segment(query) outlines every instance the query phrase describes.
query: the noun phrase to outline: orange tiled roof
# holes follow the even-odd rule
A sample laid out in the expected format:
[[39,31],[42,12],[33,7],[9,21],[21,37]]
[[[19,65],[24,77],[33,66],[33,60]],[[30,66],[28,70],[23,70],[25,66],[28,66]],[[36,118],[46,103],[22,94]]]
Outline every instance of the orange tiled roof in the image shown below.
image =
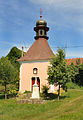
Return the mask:
[[82,64],[83,62],[83,58],[74,58],[70,59],[66,59],[67,61],[67,65],[70,65],[72,62],[75,66],[76,64],[76,62],[80,60],[80,64]]
[[51,49],[48,43],[47,39],[43,38],[40,38],[34,42],[25,55],[21,58],[16,61],[29,61],[42,60],[49,60],[53,55],[54,57],[54,54]]

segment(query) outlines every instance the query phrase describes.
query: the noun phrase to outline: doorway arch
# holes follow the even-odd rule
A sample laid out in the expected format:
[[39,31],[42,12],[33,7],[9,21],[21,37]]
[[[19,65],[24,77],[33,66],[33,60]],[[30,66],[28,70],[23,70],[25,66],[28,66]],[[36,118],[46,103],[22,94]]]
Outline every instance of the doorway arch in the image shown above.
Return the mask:
[[[32,77],[32,84],[31,89],[33,92],[33,86],[35,83],[35,77]],[[37,77],[37,84],[39,87],[39,92],[40,90],[40,79],[41,78]]]

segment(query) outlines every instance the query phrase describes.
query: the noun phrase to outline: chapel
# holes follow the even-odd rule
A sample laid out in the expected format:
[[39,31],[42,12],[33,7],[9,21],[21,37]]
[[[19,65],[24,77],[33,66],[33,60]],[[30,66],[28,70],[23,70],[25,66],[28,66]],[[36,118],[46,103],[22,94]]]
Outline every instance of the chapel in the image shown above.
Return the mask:
[[48,39],[49,39],[47,35],[48,30],[49,32],[49,27],[47,27],[47,23],[46,21],[42,19],[42,15],[40,13],[40,18],[36,23],[36,27],[34,27],[34,31],[36,32],[36,36],[34,37],[35,41],[24,56],[17,60],[20,64],[20,77],[19,92],[24,93],[22,92],[29,91],[33,91],[33,85],[34,85],[36,81],[39,87],[39,91],[41,92],[44,85],[48,85],[48,81],[47,80],[48,76],[47,74],[48,66],[50,66],[50,62],[49,61],[54,55],[54,54],[51,49],[48,43]]

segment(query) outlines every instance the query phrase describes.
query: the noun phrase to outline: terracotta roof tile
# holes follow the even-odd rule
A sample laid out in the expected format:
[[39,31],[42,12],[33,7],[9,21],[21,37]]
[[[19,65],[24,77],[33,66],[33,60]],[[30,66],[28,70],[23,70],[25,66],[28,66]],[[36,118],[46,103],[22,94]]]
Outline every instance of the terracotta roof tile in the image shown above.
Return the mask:
[[54,57],[54,54],[51,49],[48,43],[47,39],[43,38],[40,38],[34,42],[25,55],[21,58],[16,61],[29,61],[42,60],[47,60],[51,58],[53,55]]
[[67,61],[67,65],[70,65],[72,62],[75,66],[76,64],[76,62],[80,60],[80,64],[82,64],[83,62],[83,58],[74,58],[70,59],[66,59]]

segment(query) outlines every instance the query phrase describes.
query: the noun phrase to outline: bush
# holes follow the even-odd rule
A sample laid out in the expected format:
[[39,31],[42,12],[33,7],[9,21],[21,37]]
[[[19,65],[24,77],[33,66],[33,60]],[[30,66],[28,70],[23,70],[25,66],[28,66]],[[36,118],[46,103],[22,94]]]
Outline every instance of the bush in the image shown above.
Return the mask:
[[42,93],[44,97],[47,97],[49,88],[48,86],[43,86],[42,89]]
[[68,82],[67,84],[67,88],[70,89],[80,89],[80,87],[74,83],[72,82]]
[[31,91],[25,91],[24,94],[32,93],[31,92]]

